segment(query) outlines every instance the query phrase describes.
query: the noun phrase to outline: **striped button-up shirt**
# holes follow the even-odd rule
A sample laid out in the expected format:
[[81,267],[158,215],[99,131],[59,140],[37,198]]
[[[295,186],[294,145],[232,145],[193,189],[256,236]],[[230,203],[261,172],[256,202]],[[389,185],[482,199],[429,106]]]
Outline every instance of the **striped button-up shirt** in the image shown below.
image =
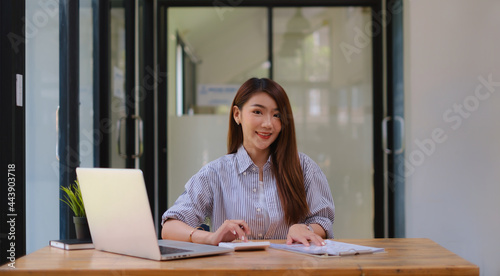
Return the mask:
[[[207,216],[211,221],[211,231],[217,230],[225,221],[234,219],[243,220],[249,225],[251,232],[248,239],[286,239],[289,227],[285,221],[283,212],[271,166],[271,157],[263,167],[263,184],[266,208],[261,208],[262,200],[259,201],[259,169],[253,162],[242,145],[235,154],[228,154],[207,164],[186,183],[185,190],[176,201],[162,216],[162,222],[170,218],[179,220],[193,227],[197,227],[204,222]],[[299,153],[300,162],[303,172],[306,197],[310,212],[302,223],[307,224],[320,224],[325,231],[328,238],[333,238],[334,204],[326,177],[316,163],[305,154]]]

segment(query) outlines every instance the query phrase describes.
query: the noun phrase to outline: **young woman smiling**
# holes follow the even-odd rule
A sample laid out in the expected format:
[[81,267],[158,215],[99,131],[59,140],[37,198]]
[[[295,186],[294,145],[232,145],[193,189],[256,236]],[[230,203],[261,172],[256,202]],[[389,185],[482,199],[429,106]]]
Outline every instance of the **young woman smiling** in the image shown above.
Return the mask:
[[[290,102],[283,88],[277,83],[269,79],[252,78],[245,82],[238,91],[233,101],[229,121],[228,142],[228,154],[206,165],[187,182],[185,190],[172,207],[164,213],[162,235],[163,239],[174,239],[216,245],[220,242],[226,242],[238,239],[245,241],[252,239],[287,239],[287,243],[298,242],[308,245],[312,243],[319,245],[324,244],[323,238],[333,238],[334,204],[326,178],[317,164],[305,154],[298,152],[297,147],[294,122]],[[214,232],[196,231],[206,217],[210,217]]]

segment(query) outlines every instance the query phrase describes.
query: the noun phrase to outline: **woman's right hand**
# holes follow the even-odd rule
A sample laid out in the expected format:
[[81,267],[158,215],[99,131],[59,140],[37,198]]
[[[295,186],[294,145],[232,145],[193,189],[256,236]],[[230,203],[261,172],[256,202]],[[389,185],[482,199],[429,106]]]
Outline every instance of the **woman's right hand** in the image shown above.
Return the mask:
[[243,220],[226,220],[219,228],[208,237],[209,241],[208,243],[213,245],[217,245],[221,242],[230,242],[237,239],[240,239],[245,242],[249,240],[245,237],[250,234],[250,229],[247,223]]

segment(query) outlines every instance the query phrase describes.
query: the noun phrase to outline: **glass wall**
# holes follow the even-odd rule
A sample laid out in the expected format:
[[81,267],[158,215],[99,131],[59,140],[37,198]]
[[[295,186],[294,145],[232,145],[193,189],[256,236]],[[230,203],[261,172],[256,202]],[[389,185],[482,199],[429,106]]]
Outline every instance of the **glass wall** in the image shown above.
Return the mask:
[[[26,1],[26,219],[26,241],[28,254],[42,247],[47,246],[49,240],[59,239],[59,160],[56,152],[58,139],[57,118],[59,103],[59,5],[57,1]],[[80,0],[80,75],[80,148],[81,166],[93,167],[93,133],[92,50],[92,23],[92,9],[91,0]]]
[[80,29],[80,57],[79,61],[80,65],[80,89],[79,93],[80,99],[80,162],[81,160],[80,166],[85,167],[93,167],[94,163],[94,134],[93,115],[94,115],[93,106],[93,28],[89,26],[93,26],[92,5],[92,0],[80,0],[80,15],[79,19]]
[[[372,52],[371,39],[366,40],[364,47],[356,48],[355,54],[347,55],[344,47],[351,42],[358,31],[370,30],[371,22],[371,10],[367,8],[277,8],[273,9],[273,35],[274,79],[284,87],[290,98],[295,120],[299,151],[304,152],[319,164],[328,179],[335,202],[336,210],[334,228],[335,238],[373,238],[373,165]],[[371,32],[364,37],[371,38]]]
[[47,245],[49,240],[59,238],[59,162],[56,156],[57,135],[56,130],[56,116],[59,102],[59,5],[56,1],[54,5],[37,1],[26,1],[26,236],[27,254]]
[[[169,8],[168,13],[168,124],[168,192],[170,206],[182,192],[188,179],[206,163],[226,154],[226,140],[230,105],[239,85],[252,76],[261,77],[269,77],[267,15],[267,8],[208,8]],[[179,112],[188,96],[191,103],[186,110]]]
[[[371,28],[371,10],[367,8],[344,7],[340,8],[272,8],[272,35],[268,30],[268,8],[205,8],[170,8],[168,14],[168,113],[168,194],[170,206],[182,192],[188,179],[205,164],[225,154],[230,104],[239,86],[250,77],[269,77],[269,69],[272,62],[273,78],[284,87],[290,98],[296,123],[299,152],[304,152],[319,164],[328,179],[336,206],[336,216],[334,228],[336,238],[372,238],[374,205],[373,196],[373,159],[372,56],[371,33],[365,32]],[[273,61],[268,60],[268,37],[273,40]],[[359,39],[360,31],[363,39],[363,44],[357,43],[355,50],[348,48],[354,38]]]
[[110,58],[111,67],[110,86],[111,89],[110,94],[111,103],[110,114],[112,124],[111,126],[110,149],[110,167],[119,168],[126,168],[126,159],[121,157],[118,153],[126,153],[125,143],[123,138],[119,149],[117,145],[118,135],[125,138],[125,127],[120,128],[121,133],[118,133],[117,124],[121,119],[126,117],[125,102],[126,102],[125,83],[125,10],[121,1],[120,5],[116,5],[111,8],[110,15],[110,30],[111,34],[110,41],[111,45]]

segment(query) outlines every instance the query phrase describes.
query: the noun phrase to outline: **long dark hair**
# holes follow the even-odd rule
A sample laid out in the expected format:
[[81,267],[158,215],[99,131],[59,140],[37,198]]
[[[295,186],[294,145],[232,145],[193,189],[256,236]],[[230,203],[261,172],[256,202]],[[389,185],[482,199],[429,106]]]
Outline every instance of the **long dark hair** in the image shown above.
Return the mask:
[[294,123],[291,106],[287,95],[284,89],[277,83],[272,80],[265,78],[252,78],[243,83],[237,92],[232,104],[229,119],[229,125],[227,145],[229,155],[236,152],[243,142],[243,134],[241,126],[237,125],[233,116],[233,107],[236,106],[241,110],[244,104],[255,94],[259,92],[264,92],[271,96],[275,101],[278,107],[282,124],[281,131],[276,140],[271,144],[270,149],[272,164],[272,170],[277,184],[277,188],[283,209],[286,222],[290,225],[297,223],[304,219],[309,213],[309,209],[307,204],[303,173],[300,163],[297,147]]

